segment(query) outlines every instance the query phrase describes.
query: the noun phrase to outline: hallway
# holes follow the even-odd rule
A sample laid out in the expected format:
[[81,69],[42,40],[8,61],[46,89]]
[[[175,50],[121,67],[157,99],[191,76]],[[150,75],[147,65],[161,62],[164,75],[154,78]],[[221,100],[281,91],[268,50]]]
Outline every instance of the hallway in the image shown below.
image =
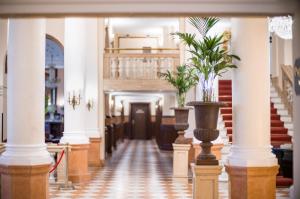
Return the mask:
[[[50,198],[64,199],[83,198],[89,199],[98,198],[116,199],[135,198],[145,198],[163,199],[167,198],[178,199],[185,199],[192,198],[192,185],[191,180],[187,185],[186,183],[174,182],[172,179],[172,152],[164,152],[159,150],[154,140],[125,140],[118,148],[108,160],[104,168],[90,168],[91,176],[91,180],[88,184],[81,186],[76,186],[76,190],[64,190],[58,191],[56,186],[50,186]],[[223,182],[220,182],[219,187],[221,199],[228,198],[227,187],[227,183]],[[288,198],[288,189],[277,189],[277,198]]]
[[172,182],[172,152],[160,152],[154,140],[125,140],[124,143],[120,144],[117,150],[109,160],[103,169],[93,168],[91,170],[91,174],[92,178],[89,184],[82,187],[76,187],[76,191],[56,191],[53,185],[50,189],[50,198],[110,198],[115,199],[120,198],[192,198],[192,188],[191,183],[187,184],[184,184]]

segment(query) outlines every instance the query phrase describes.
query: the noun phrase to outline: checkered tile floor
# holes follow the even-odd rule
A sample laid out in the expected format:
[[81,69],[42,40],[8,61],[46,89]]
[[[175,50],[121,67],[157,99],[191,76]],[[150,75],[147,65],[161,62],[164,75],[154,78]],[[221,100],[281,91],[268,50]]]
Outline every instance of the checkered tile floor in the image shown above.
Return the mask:
[[[92,199],[100,198],[111,199],[148,199],[146,198],[163,199],[167,198],[174,199],[187,199],[192,198],[192,182],[179,182],[172,179],[172,152],[163,152],[159,150],[153,140],[133,140],[131,141],[125,140],[124,143],[119,145],[118,149],[114,152],[112,157],[108,160],[104,168],[90,168],[92,178],[89,183],[81,186],[77,185],[75,190],[57,190],[57,186],[53,185],[50,186],[50,198],[69,199],[73,198]],[[227,183],[220,182],[220,199],[228,198]],[[288,198],[288,189],[277,189],[277,198]]]

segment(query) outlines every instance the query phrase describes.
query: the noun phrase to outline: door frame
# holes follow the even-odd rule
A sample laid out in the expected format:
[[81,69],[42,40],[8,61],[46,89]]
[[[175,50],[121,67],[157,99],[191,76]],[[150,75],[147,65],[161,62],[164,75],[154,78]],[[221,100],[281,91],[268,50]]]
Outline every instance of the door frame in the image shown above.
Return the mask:
[[151,121],[150,122],[151,118],[151,107],[150,109],[151,104],[148,102],[133,102],[129,103],[129,130],[130,128],[129,138],[132,139],[134,138],[133,133],[133,126],[132,121],[133,117],[133,113],[132,110],[133,112],[132,106],[135,105],[148,105],[147,107],[148,111],[147,109],[148,115],[147,112],[145,116],[146,118],[146,139],[150,139],[151,137],[149,130],[150,125]]

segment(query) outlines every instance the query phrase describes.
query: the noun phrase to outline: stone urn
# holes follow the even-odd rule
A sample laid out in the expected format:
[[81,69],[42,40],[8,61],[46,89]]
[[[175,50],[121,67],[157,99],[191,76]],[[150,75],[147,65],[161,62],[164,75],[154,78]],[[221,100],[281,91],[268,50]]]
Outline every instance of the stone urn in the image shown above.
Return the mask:
[[199,165],[218,165],[218,161],[215,156],[211,151],[211,148],[213,144],[211,142],[217,139],[219,135],[219,131],[217,130],[217,126],[219,111],[220,107],[223,107],[227,105],[225,103],[215,102],[208,102],[192,101],[194,102],[190,102],[186,105],[194,106],[196,125],[196,129],[194,130],[194,134],[195,138],[203,142],[200,145],[202,150],[201,151],[196,160],[196,164]]
[[189,110],[192,108],[188,107],[178,107],[174,108],[170,108],[175,111],[175,123],[174,127],[177,132],[178,132],[178,136],[176,140],[175,139],[175,144],[190,144],[190,140],[184,137],[185,131],[189,126],[188,122]]

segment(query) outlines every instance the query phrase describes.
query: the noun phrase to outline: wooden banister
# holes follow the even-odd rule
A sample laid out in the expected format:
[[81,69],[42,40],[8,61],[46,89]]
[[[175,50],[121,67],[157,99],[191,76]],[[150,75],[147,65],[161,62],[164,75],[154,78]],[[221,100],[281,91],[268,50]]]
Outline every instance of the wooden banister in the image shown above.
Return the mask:
[[283,74],[292,85],[293,83],[293,67],[290,65],[283,65],[281,66]]
[[282,90],[280,94],[282,100],[289,113],[290,116],[293,117],[293,75],[294,77],[293,71],[293,67],[290,65],[283,65],[281,66],[282,74],[282,80],[281,84],[282,86]]

